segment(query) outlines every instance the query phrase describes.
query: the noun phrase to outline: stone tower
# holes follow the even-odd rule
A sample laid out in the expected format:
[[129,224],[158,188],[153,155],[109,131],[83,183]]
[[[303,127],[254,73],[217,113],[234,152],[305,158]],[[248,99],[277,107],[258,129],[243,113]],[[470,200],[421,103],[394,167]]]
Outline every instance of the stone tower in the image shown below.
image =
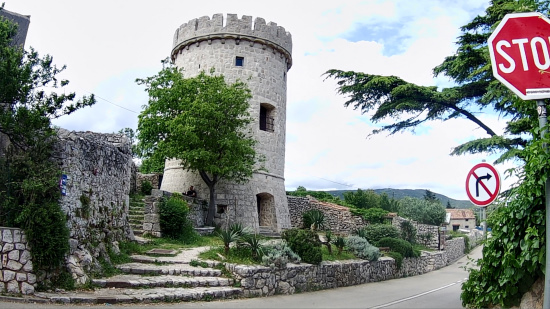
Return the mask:
[[[258,142],[256,148],[257,152],[265,157],[266,172],[256,172],[248,183],[243,185],[225,182],[219,183],[217,187],[217,204],[216,222],[222,224],[238,222],[256,229],[279,231],[291,227],[284,183],[287,73],[292,64],[291,52],[292,46],[291,35],[282,27],[273,22],[267,23],[261,18],[256,18],[253,24],[251,16],[244,16],[240,19],[234,14],[228,14],[225,23],[223,14],[215,14],[212,19],[207,16],[192,20],[180,26],[175,32],[171,57],[176,66],[183,70],[183,75],[187,78],[196,76],[202,71],[209,72],[211,68],[215,68],[215,74],[224,74],[227,83],[232,83],[239,79],[247,83],[252,92],[249,110],[251,116],[255,119],[251,126],[252,133]],[[197,173],[184,171],[177,160],[166,160],[161,189],[170,192],[185,192],[191,184],[195,187],[200,198],[208,199],[209,190]]]

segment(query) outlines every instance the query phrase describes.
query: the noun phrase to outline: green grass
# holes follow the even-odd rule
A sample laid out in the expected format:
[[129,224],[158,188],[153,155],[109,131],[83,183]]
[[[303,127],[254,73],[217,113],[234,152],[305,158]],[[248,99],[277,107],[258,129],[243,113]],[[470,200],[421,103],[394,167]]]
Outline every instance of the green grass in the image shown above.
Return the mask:
[[[209,250],[201,253],[199,256],[200,259],[209,260],[213,260],[226,262],[238,264],[251,265],[256,265],[261,264],[261,259],[253,259],[251,250],[248,248],[238,248],[234,247],[230,248],[228,256],[225,256],[223,246],[216,246],[218,247],[213,247]],[[225,257],[223,260],[219,255],[221,255]]]
[[356,256],[351,253],[347,252],[344,249],[340,255],[336,254],[338,253],[338,250],[333,244],[332,249],[332,255],[329,254],[327,246],[323,246],[322,249],[323,261],[334,261],[343,260],[358,259]]

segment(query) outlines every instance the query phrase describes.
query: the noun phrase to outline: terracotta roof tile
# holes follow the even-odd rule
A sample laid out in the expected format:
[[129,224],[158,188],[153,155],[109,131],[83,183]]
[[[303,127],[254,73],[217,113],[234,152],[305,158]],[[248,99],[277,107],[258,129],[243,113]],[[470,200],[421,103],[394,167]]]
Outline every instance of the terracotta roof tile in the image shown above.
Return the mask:
[[474,214],[473,209],[446,209],[446,212],[451,214],[451,220],[455,219],[475,219],[475,215]]

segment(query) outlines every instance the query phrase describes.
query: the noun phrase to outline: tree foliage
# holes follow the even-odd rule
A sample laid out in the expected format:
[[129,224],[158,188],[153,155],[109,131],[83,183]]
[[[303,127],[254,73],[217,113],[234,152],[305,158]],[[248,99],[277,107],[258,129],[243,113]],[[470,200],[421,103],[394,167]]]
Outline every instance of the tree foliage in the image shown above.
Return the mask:
[[[467,153],[502,153],[497,162],[512,158],[521,157],[521,152],[529,139],[529,123],[528,118],[536,116],[533,108],[521,108],[517,103],[519,99],[510,91],[493,77],[486,43],[496,23],[502,19],[507,13],[532,11],[538,9],[544,13],[548,8],[548,1],[522,0],[493,0],[485,15],[476,16],[472,21],[461,28],[462,32],[457,41],[458,48],[456,54],[445,58],[444,62],[433,69],[434,76],[445,75],[455,82],[456,86],[440,89],[435,86],[420,86],[406,81],[396,76],[384,76],[358,72],[333,69],[327,71],[324,76],[337,80],[338,93],[348,97],[345,106],[350,106],[364,113],[373,111],[371,118],[373,122],[393,120],[371,133],[388,132],[392,134],[407,130],[414,130],[417,126],[432,120],[445,121],[458,118],[464,118],[473,122],[487,133],[487,137],[467,142],[454,148],[452,154],[457,155]],[[507,123],[504,135],[497,135],[496,130],[481,120],[477,114],[484,110],[492,110],[509,119]]]
[[426,200],[407,197],[399,201],[400,204],[399,213],[402,216],[416,221],[420,223],[432,225],[436,225],[437,226],[444,222],[446,214],[445,208],[438,202],[431,202]]
[[61,172],[57,164],[51,160],[56,133],[50,120],[70,114],[78,109],[95,104],[94,95],[75,101],[76,95],[63,89],[69,82],[58,77],[66,67],[57,68],[53,63],[53,58],[48,55],[42,57],[32,48],[28,51],[14,44],[14,39],[18,26],[0,16],[0,133],[5,134],[10,142],[6,152],[0,149],[0,220],[2,225],[22,228],[27,235],[32,252],[35,271],[58,269],[62,264],[65,255],[69,248],[69,234],[64,213],[59,204],[60,195],[58,182]]
[[344,195],[344,201],[349,204],[361,209],[377,208],[381,208],[381,199],[379,195],[372,190],[365,190],[359,189],[353,193],[353,191],[345,192]]
[[238,81],[228,86],[222,75],[207,74],[203,72],[193,78],[184,78],[178,68],[167,64],[165,59],[162,69],[157,75],[143,79],[138,79],[137,83],[145,86],[149,96],[148,104],[139,116],[138,127],[138,148],[141,157],[152,159],[158,162],[167,158],[180,159],[182,168],[197,172],[210,190],[210,199],[207,224],[212,226],[215,210],[215,187],[222,180],[243,183],[251,177],[260,159],[254,148],[256,142],[248,130],[248,125],[252,120],[248,112],[248,101],[251,97],[250,91],[244,82]]

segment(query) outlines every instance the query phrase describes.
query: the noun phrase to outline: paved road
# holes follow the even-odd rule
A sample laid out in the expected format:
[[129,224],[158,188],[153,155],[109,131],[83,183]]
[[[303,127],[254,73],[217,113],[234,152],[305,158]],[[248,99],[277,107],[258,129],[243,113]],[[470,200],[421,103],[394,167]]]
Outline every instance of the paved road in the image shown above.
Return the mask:
[[[355,286],[315,292],[290,295],[227,301],[163,304],[111,305],[113,306],[100,305],[84,307],[100,308],[119,306],[125,308],[138,308],[142,309],[149,308],[159,309],[186,308],[374,308],[444,308],[449,309],[462,308],[460,298],[461,284],[467,277],[467,273],[464,269],[468,262],[468,258],[464,257],[453,264],[442,269],[419,276],[366,284]],[[1,302],[0,309],[21,309],[25,308],[38,309],[59,309],[63,305],[25,304]],[[475,259],[481,258],[481,247],[477,247],[469,256]]]

